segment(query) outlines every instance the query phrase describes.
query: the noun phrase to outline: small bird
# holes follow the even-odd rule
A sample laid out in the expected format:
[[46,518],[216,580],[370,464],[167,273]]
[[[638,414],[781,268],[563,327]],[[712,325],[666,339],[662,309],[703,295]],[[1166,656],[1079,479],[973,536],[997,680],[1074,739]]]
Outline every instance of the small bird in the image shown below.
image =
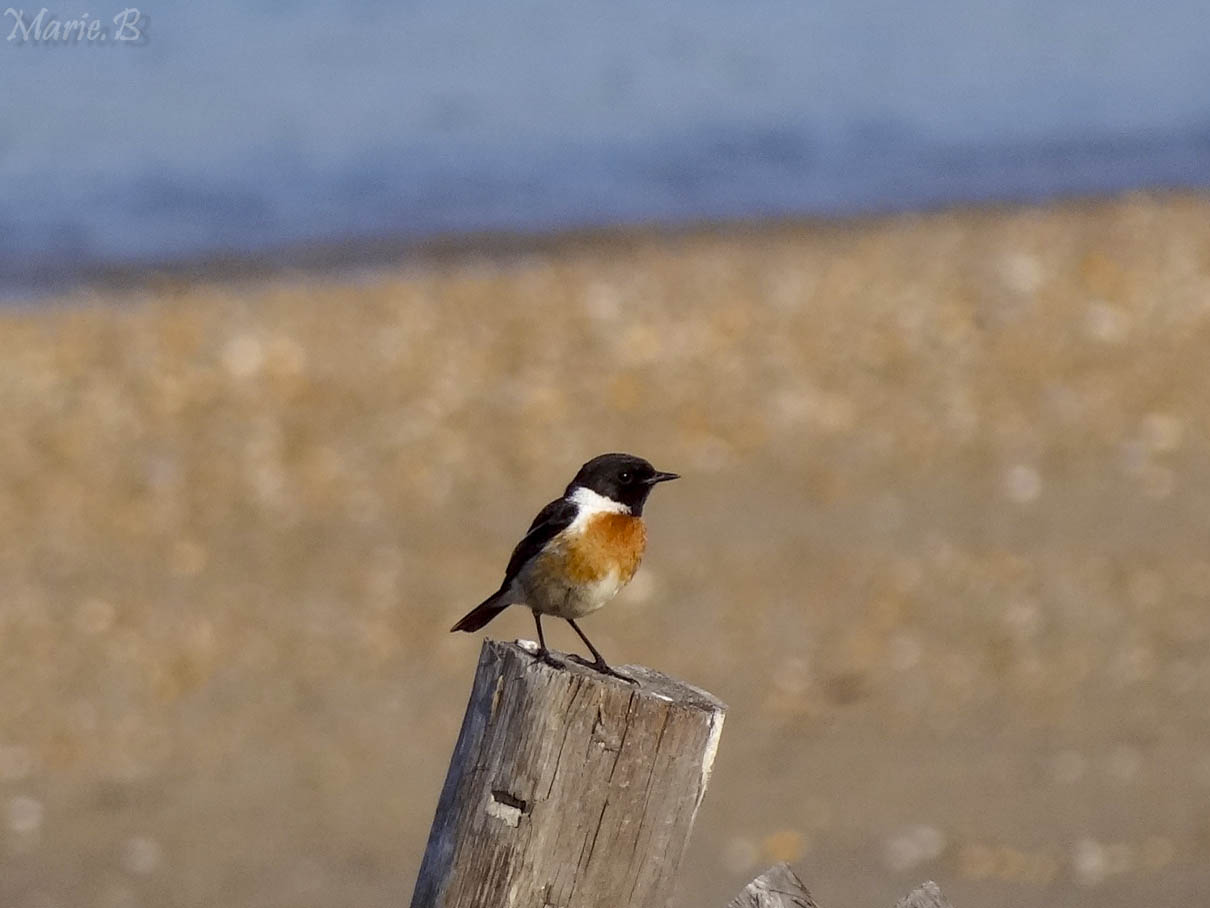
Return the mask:
[[622,453],[606,453],[584,463],[561,497],[549,503],[540,511],[513,552],[500,588],[456,623],[451,630],[471,632],[481,629],[511,604],[527,605],[533,612],[539,640],[538,659],[556,665],[546,646],[541,623],[543,614],[566,619],[594,656],[593,669],[630,681],[634,680],[611,668],[575,622],[609,602],[633,578],[646,548],[646,531],[642,518],[643,506],[655,484],[679,478],[678,474],[658,471],[644,458]]

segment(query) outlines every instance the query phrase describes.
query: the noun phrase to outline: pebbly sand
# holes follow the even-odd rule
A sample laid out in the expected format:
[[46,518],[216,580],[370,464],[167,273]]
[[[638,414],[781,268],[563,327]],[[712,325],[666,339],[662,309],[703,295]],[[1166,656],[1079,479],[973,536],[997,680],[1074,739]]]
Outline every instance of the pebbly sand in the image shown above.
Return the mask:
[[[651,547],[635,584],[583,627],[612,661],[650,664],[713,691],[732,707],[684,873],[682,907],[722,905],[765,864],[790,859],[824,907],[885,908],[920,879],[937,879],[957,907],[1192,905],[1210,892],[1210,197],[1163,195],[1032,208],[907,215],[870,221],[580,239],[507,254],[465,255],[345,276],[287,275],[244,281],[165,281],[0,312],[0,786],[0,904],[14,908],[370,908],[406,905],[475,664],[480,637],[446,633],[451,622],[495,587],[513,541],[585,458],[607,449],[633,450],[686,478],[656,492],[648,509]],[[488,628],[498,637],[530,636],[530,617],[517,609]],[[575,635],[559,627],[551,643],[574,650]]]

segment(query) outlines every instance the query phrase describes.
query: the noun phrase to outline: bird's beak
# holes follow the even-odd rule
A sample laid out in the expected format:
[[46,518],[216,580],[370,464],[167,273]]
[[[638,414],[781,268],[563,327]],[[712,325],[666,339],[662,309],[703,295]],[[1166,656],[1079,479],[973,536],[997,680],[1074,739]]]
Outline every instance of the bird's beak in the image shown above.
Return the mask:
[[668,472],[657,471],[654,475],[647,480],[648,485],[653,485],[657,483],[673,480],[680,478],[679,474]]

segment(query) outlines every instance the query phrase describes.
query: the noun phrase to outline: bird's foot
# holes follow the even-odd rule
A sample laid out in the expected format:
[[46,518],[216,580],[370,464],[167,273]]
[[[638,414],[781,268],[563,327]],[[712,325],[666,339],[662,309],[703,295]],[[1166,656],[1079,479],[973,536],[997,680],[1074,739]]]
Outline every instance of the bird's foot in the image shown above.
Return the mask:
[[534,653],[535,662],[536,661],[557,669],[565,669],[566,665],[563,661],[557,658],[547,649],[543,648]]
[[617,678],[631,684],[638,686],[639,682],[634,678],[609,666],[602,658],[595,661],[589,661],[577,655],[572,654],[568,658],[583,666],[595,670],[599,673]]

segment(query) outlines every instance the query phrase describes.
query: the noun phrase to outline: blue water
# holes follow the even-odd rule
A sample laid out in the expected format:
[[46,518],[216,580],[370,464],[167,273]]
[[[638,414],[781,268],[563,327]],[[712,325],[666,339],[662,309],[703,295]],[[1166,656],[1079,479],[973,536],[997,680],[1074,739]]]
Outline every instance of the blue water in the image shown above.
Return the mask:
[[[300,243],[419,238],[481,230],[534,231],[591,225],[887,210],[967,201],[1032,199],[1146,187],[1210,186],[1210,13],[1204,0],[1143,4],[1130,0],[853,0],[843,4],[811,0],[564,0],[335,3],[322,0],[146,4],[145,42],[56,46],[0,40],[0,289],[53,283],[98,266],[160,263],[219,254],[262,255]],[[72,3],[47,9],[62,20],[86,13],[107,23],[126,3],[103,8]],[[16,26],[8,14],[0,20],[0,39]]]

